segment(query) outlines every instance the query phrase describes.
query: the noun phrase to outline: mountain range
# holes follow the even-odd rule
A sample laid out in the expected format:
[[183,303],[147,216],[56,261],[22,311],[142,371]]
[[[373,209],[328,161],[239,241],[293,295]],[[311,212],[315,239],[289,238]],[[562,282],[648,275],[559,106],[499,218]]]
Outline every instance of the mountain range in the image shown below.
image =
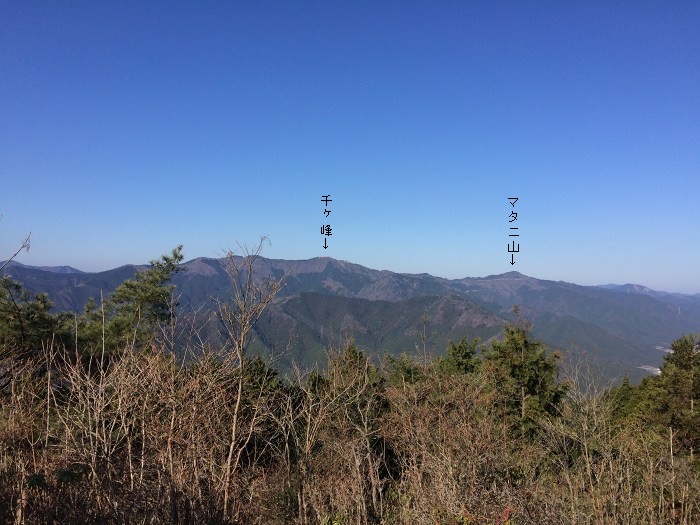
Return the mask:
[[[425,274],[405,274],[367,268],[357,264],[325,257],[295,261],[260,258],[256,262],[256,277],[286,278],[278,301],[266,311],[256,325],[253,351],[273,353],[284,367],[296,363],[309,366],[323,361],[327,347],[351,337],[371,355],[423,352],[441,354],[450,340],[479,338],[484,342],[500,333],[504,323],[514,319],[513,306],[519,306],[521,316],[531,323],[533,335],[567,355],[584,353],[592,356],[607,378],[627,376],[636,381],[659,367],[671,342],[685,333],[700,332],[700,296],[655,291],[638,284],[583,286],[565,282],[538,279],[515,272],[476,278],[447,279]],[[102,272],[82,272],[70,267],[30,267],[13,261],[3,270],[33,292],[47,292],[57,310],[81,312],[88,299],[109,295],[119,284],[147,266],[128,265]],[[182,264],[184,271],[173,276],[182,311],[211,311],[216,299],[224,299],[231,286],[220,259],[198,258]]]

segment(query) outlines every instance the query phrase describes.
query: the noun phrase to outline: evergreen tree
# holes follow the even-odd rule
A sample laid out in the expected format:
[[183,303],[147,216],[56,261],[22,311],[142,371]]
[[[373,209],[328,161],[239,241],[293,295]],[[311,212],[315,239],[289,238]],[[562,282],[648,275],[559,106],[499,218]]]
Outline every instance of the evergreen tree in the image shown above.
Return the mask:
[[174,316],[174,309],[177,305],[172,296],[174,285],[168,284],[173,275],[182,269],[179,265],[183,258],[181,245],[172,250],[171,255],[163,255],[160,260],[150,261],[150,268],[142,272],[138,272],[133,279],[127,280],[119,286],[109,298],[101,298],[99,304],[93,300],[89,301],[84,314],[81,318],[78,327],[78,332],[81,349],[90,353],[100,353],[103,347],[106,353],[118,352],[126,346],[143,347],[157,336],[157,328]]
[[509,410],[516,422],[515,426],[526,434],[532,434],[536,426],[536,417],[545,414],[554,415],[566,392],[566,385],[557,381],[557,366],[558,354],[548,354],[545,344],[533,339],[529,332],[530,326],[520,320],[518,323],[505,325],[502,340],[494,340],[484,356],[484,365],[494,378],[498,390],[505,396]]
[[479,340],[476,338],[470,342],[463,338],[456,344],[451,340],[447,349],[447,356],[439,360],[439,366],[442,372],[453,373],[468,374],[477,370],[479,366],[480,361],[477,355]]
[[71,339],[65,327],[67,314],[55,314],[51,312],[52,304],[46,293],[39,293],[31,297],[29,292],[18,282],[4,275],[0,280],[0,347],[7,353],[18,354],[26,356],[33,355],[49,345],[64,344]]
[[412,384],[420,381],[424,378],[425,364],[420,362],[414,357],[406,354],[402,354],[397,357],[389,355],[385,357],[387,380],[389,384],[396,386],[401,386],[405,384]]
[[657,423],[675,430],[682,445],[689,451],[697,451],[700,446],[700,413],[697,406],[700,399],[700,334],[685,335],[672,343],[671,352],[665,355],[661,373],[655,380],[657,388],[651,391],[650,395],[655,402],[656,413],[654,418]]

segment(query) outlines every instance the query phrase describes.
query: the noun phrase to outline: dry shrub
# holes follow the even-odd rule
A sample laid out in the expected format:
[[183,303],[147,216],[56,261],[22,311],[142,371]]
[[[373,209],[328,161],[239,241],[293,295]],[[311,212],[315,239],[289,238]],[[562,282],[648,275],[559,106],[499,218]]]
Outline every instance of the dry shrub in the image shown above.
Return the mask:
[[602,387],[586,373],[574,375],[568,398],[558,417],[541,422],[547,433],[542,441],[553,467],[541,484],[550,488],[549,500],[559,503],[560,523],[605,525],[610,524],[657,524],[675,523],[685,525],[697,523],[700,516],[700,479],[697,469],[693,469],[688,457],[674,455],[674,438],[669,428],[667,435],[632,420],[621,426],[613,418],[614,400],[608,387]]
[[615,422],[611,392],[592,383],[574,381],[558,414],[539,421],[540,431],[535,437],[515,439],[506,398],[485,372],[447,373],[433,363],[413,363],[418,371],[409,381],[387,383],[387,376],[352,345],[331,356],[327,372],[302,374],[283,384],[263,361],[246,359],[242,368],[238,355],[201,348],[185,362],[153,347],[147,351],[126,350],[110,359],[81,361],[51,349],[30,360],[6,355],[0,364],[0,451],[0,522],[22,524],[55,523],[106,523],[377,524],[503,524],[509,515],[517,525],[604,524],[698,524],[700,482],[697,469],[686,455],[678,455],[675,434],[631,424],[621,426]]
[[394,523],[433,524],[437,522],[454,523],[461,519],[477,523],[492,521],[509,505],[515,506],[517,497],[512,492],[514,469],[510,452],[511,445],[498,392],[488,386],[486,378],[480,375],[462,375],[442,376],[432,367],[424,370],[424,378],[417,382],[387,389],[390,411],[381,419],[382,430],[398,458],[401,474],[394,486],[394,498],[397,507],[394,514]]
[[384,512],[383,497],[385,482],[381,475],[384,464],[381,436],[377,421],[383,402],[382,377],[366,356],[350,341],[342,351],[330,351],[329,356],[329,367],[325,376],[314,371],[304,374],[297,372],[296,380],[283,407],[279,423],[287,445],[283,455],[288,473],[287,488],[294,522],[302,524],[330,522],[367,524],[380,521]]

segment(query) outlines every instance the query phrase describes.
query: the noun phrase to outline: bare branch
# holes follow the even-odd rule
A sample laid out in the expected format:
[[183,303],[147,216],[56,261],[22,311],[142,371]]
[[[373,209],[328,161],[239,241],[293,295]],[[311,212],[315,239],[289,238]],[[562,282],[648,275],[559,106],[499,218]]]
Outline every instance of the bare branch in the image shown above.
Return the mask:
[[23,250],[29,251],[31,243],[30,239],[31,235],[31,231],[23,241],[21,245],[17,251],[7,260],[0,267],[0,272]]

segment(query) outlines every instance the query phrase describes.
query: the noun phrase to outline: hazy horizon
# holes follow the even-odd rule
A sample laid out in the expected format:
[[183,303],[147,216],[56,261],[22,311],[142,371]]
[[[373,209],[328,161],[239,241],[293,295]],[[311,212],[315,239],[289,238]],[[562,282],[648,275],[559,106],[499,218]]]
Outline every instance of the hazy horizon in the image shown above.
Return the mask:
[[[699,294],[697,292],[678,290],[671,290],[657,289],[647,286],[643,283],[622,282],[614,283],[589,283],[577,282],[565,279],[550,279],[545,276],[541,276],[525,274],[516,270],[508,270],[500,273],[480,275],[465,275],[457,277],[448,277],[441,275],[436,275],[429,272],[401,272],[388,268],[371,267],[354,261],[350,261],[343,259],[338,259],[326,256],[317,256],[316,258],[327,258],[347,263],[359,265],[373,270],[390,272],[411,275],[429,274],[435,277],[444,278],[450,280],[456,280],[468,278],[473,278],[482,279],[490,277],[496,277],[513,272],[521,274],[525,277],[548,281],[559,281],[582,286],[595,286],[599,287],[633,285],[637,285],[644,286],[658,292],[677,293],[692,295]],[[94,270],[86,270],[69,265],[32,265],[23,263],[14,258],[13,263],[18,263],[25,266],[36,268],[56,268],[69,267],[84,273],[98,273],[115,269],[122,265]],[[217,255],[209,257],[204,256],[192,257],[185,257],[182,264],[185,265],[199,259],[223,259],[225,255]],[[309,261],[314,258],[300,259],[285,259],[266,257],[263,252],[259,255],[265,259],[280,260],[291,262]],[[125,265],[143,266],[149,264],[147,262],[126,263]],[[0,258],[0,264],[6,262]],[[235,255],[240,255],[237,251]]]

